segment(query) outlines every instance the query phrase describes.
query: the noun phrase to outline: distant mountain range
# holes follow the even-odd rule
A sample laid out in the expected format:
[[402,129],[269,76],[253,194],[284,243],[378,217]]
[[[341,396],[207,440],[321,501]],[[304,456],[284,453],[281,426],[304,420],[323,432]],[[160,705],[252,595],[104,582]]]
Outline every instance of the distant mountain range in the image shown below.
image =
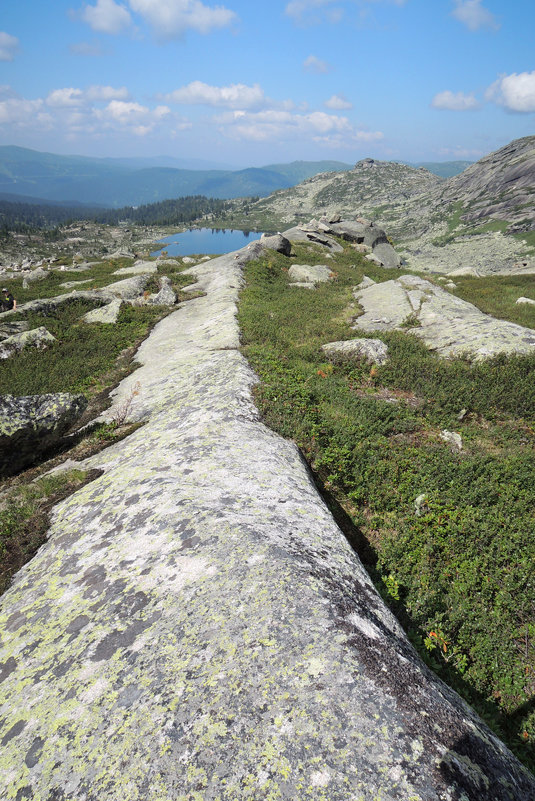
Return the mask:
[[[65,156],[45,153],[14,146],[1,146],[0,151],[0,198],[13,201],[15,196],[23,196],[26,203],[32,198],[40,201],[45,200],[68,204],[79,203],[115,208],[152,203],[166,199],[195,195],[226,199],[255,196],[264,197],[277,190],[289,188],[320,173],[333,173],[351,170],[353,165],[337,161],[296,161],[286,164],[275,164],[238,170],[208,168],[210,162],[195,161],[195,165],[208,165],[202,169],[186,169],[177,165],[193,163],[171,157],[137,158],[95,158],[79,156]],[[452,175],[461,171],[470,162],[446,162],[421,165],[438,175]]]

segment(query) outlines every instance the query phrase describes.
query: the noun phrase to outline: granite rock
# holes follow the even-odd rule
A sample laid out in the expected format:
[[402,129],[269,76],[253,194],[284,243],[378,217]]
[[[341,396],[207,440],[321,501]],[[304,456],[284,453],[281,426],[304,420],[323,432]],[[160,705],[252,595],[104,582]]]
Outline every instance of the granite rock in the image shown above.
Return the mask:
[[52,447],[58,444],[64,435],[81,415],[88,403],[83,395],[74,395],[67,393],[58,393],[33,396],[16,397],[11,395],[0,396],[0,475],[4,476],[15,473],[34,463]]

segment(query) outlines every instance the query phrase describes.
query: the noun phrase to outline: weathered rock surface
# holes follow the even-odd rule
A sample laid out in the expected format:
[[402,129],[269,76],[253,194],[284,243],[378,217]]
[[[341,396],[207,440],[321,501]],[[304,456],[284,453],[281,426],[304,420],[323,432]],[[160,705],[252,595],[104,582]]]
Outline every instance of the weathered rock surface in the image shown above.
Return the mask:
[[261,240],[262,246],[272,249],[283,254],[283,255],[290,256],[291,250],[291,244],[289,240],[281,234],[275,234],[277,235],[270,236],[262,235]]
[[470,355],[474,360],[486,359],[499,353],[530,353],[535,347],[535,331],[504,320],[499,320],[482,312],[473,305],[460,299],[441,288],[417,276],[403,275],[399,279],[375,284],[364,289],[355,290],[354,295],[364,309],[364,314],[356,319],[354,327],[366,331],[385,331],[404,329],[421,338],[429,348],[444,356]]
[[0,359],[6,359],[16,353],[21,351],[27,347],[34,347],[39,350],[43,350],[56,341],[55,337],[43,326],[37,328],[8,336],[0,342]]
[[[87,402],[83,395],[74,395],[66,393],[17,397],[9,395],[0,396],[0,475],[4,476],[17,472],[33,463],[43,454],[62,439],[63,435],[70,429],[85,409]],[[5,702],[1,683],[3,675],[0,666],[0,710]],[[4,794],[5,799],[11,797]]]
[[256,379],[241,354],[235,314],[243,264],[256,252],[247,249],[192,268],[203,295],[161,321],[136,355],[142,366],[119,386],[113,408],[132,400],[130,417],[147,425],[84,463],[105,473],[56,507],[48,542],[18,574],[2,601],[0,661],[0,736],[3,746],[0,792],[7,798],[82,801],[262,801],[271,797],[283,801],[371,799],[425,801],[525,801],[535,794],[534,780],[471,710],[423,666],[320,498],[296,447],[262,426],[250,393]]
[[313,283],[311,284],[327,282],[332,278],[332,272],[327,265],[302,265],[294,264],[289,268],[288,275],[291,281],[296,282]]
[[166,276],[161,276],[159,281],[160,288],[158,292],[152,294],[146,299],[146,303],[156,305],[174,305],[177,300],[176,294],[172,288],[172,286],[170,278]]
[[323,218],[319,221],[313,219],[305,226],[297,226],[285,232],[284,236],[292,241],[309,242],[320,245],[334,252],[338,252],[342,249],[333,237],[339,237],[360,247],[364,248],[366,252],[371,251],[372,255],[366,258],[372,258],[376,263],[389,268],[398,268],[401,264],[401,259],[389,242],[385,231],[368,220],[341,220],[337,214],[335,222],[328,222],[329,218]]
[[343,249],[333,237],[321,232],[317,226],[308,227],[304,226],[296,226],[284,232],[283,236],[291,241],[315,244],[324,247],[333,252],[341,252]]
[[40,267],[28,273],[24,277],[22,286],[25,290],[31,283],[39,281],[44,280],[49,276],[49,272],[40,268]]
[[10,322],[6,321],[0,323],[0,341],[2,341],[9,337],[23,332],[29,330],[29,325],[27,321],[22,321]]
[[328,358],[334,361],[347,360],[359,360],[363,359],[370,363],[380,365],[385,364],[388,359],[388,346],[379,339],[365,338],[351,340],[332,342],[321,346]]
[[525,297],[520,297],[516,300],[516,304],[523,305],[521,304],[528,305],[535,305],[535,300]]
[[122,306],[124,302],[122,299],[118,298],[104,306],[87,312],[82,318],[84,322],[91,323],[116,324]]
[[116,275],[145,275],[143,274],[151,275],[157,273],[159,265],[154,262],[140,260],[142,261],[136,261],[133,265],[116,270],[113,274]]

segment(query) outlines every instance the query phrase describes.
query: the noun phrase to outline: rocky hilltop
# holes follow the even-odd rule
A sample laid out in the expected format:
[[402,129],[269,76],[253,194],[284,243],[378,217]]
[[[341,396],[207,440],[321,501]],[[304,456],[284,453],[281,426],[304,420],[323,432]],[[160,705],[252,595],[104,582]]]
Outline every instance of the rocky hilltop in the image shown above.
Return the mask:
[[535,135],[515,141],[479,161],[457,176],[444,180],[422,168],[418,169],[397,163],[364,159],[346,173],[318,175],[291,189],[282,191],[247,207],[247,224],[277,227],[339,212],[346,217],[360,215],[380,220],[395,242],[408,267],[423,271],[450,273],[471,273],[477,275],[535,271]]

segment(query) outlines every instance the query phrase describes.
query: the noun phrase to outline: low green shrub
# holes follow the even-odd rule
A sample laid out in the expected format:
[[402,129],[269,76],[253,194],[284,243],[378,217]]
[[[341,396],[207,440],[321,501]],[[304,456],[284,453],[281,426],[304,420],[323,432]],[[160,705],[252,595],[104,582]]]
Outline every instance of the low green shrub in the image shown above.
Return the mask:
[[[357,310],[350,291],[365,273],[383,281],[392,274],[368,263],[348,247],[330,263],[336,279],[312,291],[288,287],[288,258],[273,254],[248,265],[239,313],[244,352],[261,378],[255,397],[267,424],[299,445],[328,496],[336,499],[359,527],[354,540],[380,592],[397,614],[425,660],[476,707],[528,767],[534,768],[535,714],[535,476],[533,414],[535,407],[535,356],[500,357],[474,366],[462,359],[446,361],[430,353],[416,337],[402,332],[380,335],[389,345],[390,361],[378,368],[364,363],[328,363],[320,347],[327,342],[359,336],[349,325]],[[465,449],[455,452],[439,436],[443,428],[461,432]],[[323,263],[324,253],[296,247],[296,263]],[[414,502],[422,494],[425,498],[418,509]]]

